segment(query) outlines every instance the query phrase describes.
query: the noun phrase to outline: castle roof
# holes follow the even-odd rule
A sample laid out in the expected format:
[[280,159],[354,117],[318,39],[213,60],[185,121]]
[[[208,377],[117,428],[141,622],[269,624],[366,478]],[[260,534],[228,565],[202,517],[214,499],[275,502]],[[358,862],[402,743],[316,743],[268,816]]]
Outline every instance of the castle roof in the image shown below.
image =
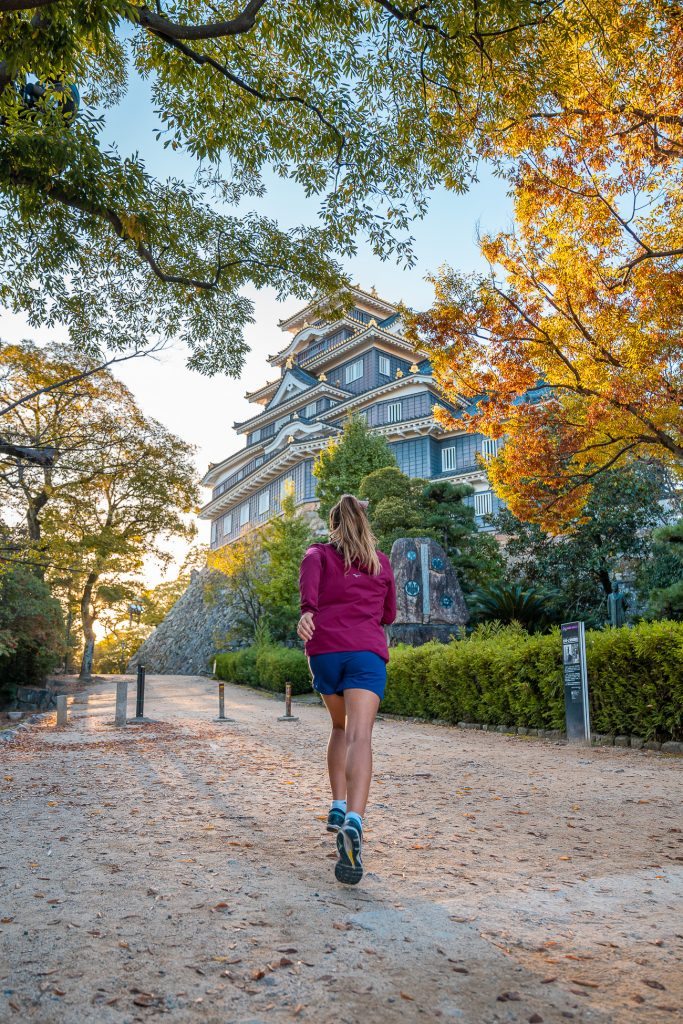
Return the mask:
[[324,315],[335,302],[340,303],[349,297],[362,307],[367,307],[376,314],[378,319],[384,319],[390,315],[398,312],[398,307],[394,304],[381,299],[376,293],[364,291],[359,285],[349,286],[346,292],[332,297],[320,297],[315,300],[291,316],[279,321],[280,328],[289,331],[299,331],[306,321],[310,324],[317,316]]

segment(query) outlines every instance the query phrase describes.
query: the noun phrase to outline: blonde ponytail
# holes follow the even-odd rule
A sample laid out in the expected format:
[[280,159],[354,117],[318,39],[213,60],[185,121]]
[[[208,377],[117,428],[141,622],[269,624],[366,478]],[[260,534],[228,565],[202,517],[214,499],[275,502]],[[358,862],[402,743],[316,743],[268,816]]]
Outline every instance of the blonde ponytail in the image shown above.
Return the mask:
[[343,555],[346,572],[355,563],[365,568],[373,575],[378,575],[382,568],[376,549],[377,542],[369,523],[365,505],[352,495],[344,494],[330,512],[330,541],[335,544]]

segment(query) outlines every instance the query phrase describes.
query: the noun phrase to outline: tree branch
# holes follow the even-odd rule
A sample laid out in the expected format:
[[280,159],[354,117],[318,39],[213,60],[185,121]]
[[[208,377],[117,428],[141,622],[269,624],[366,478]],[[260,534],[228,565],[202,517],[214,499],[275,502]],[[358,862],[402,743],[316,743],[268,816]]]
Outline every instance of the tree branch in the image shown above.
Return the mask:
[[[166,16],[152,11],[147,6],[134,10],[134,16],[142,26],[171,39],[187,39],[194,40],[219,38],[246,33],[252,29],[256,22],[256,15],[267,0],[249,0],[242,12],[233,19],[200,25],[185,25],[170,21]],[[0,0],[0,5],[4,2],[28,2],[28,0]]]
[[162,344],[158,344],[146,349],[137,349],[132,353],[114,358],[92,368],[58,382],[36,390],[12,402],[0,409],[0,417],[40,395],[49,393],[57,389],[67,387],[103,370],[117,363],[126,361],[133,358],[150,355],[164,348]]
[[57,1],[55,0],[0,0],[0,13],[11,13],[48,6]]

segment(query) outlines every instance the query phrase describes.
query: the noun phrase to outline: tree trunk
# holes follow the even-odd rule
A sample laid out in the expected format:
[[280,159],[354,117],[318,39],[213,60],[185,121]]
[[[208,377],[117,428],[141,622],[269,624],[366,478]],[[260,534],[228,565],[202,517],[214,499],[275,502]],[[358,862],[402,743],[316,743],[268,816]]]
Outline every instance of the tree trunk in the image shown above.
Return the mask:
[[79,679],[86,681],[91,680],[94,646],[95,641],[94,628],[95,617],[92,605],[92,594],[94,586],[98,578],[98,574],[91,572],[87,578],[81,598],[80,606],[82,627],[84,638],[84,647],[79,675]]

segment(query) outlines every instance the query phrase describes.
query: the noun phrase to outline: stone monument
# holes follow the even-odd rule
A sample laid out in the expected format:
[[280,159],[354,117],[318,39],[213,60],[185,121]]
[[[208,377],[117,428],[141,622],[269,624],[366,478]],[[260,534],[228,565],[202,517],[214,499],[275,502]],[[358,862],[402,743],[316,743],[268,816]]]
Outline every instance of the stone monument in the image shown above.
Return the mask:
[[455,570],[440,545],[432,538],[399,538],[392,546],[390,559],[396,580],[397,600],[397,615],[394,624],[388,628],[390,645],[402,642],[418,646],[432,640],[445,642],[469,621],[469,615]]

